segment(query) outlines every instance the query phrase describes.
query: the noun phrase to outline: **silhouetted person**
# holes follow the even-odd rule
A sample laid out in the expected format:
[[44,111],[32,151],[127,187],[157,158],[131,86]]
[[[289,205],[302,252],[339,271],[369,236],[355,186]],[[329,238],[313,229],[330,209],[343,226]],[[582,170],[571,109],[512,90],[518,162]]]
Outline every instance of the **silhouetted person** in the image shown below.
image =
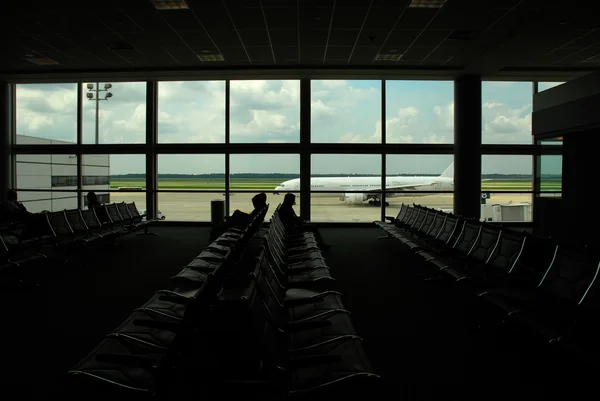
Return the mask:
[[323,239],[318,228],[297,216],[293,208],[296,196],[291,193],[285,194],[284,200],[279,208],[278,213],[282,223],[287,231],[291,232],[302,231],[309,231],[313,233],[317,242],[317,245],[322,249],[329,249],[331,246],[323,241]]
[[86,196],[88,209],[96,208],[97,207],[101,206],[96,194],[92,191],[89,191]]
[[4,211],[6,220],[12,222],[21,221],[27,219],[31,214],[22,203],[18,201],[18,196],[16,191],[11,189],[7,193],[7,200],[4,205],[5,209]]
[[251,220],[254,217],[262,210],[266,207],[267,203],[267,194],[263,192],[256,195],[252,198],[253,209],[251,213],[247,213],[243,212],[238,209],[227,219],[226,225],[227,227],[236,226],[244,226],[248,224]]

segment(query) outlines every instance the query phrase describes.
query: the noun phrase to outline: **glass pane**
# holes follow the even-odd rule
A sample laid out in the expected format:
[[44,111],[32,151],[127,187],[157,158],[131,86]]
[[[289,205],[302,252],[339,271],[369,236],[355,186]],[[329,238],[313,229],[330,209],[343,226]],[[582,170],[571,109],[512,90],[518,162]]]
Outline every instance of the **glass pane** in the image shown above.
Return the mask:
[[[311,156],[311,221],[354,222],[360,222],[380,220],[381,162],[381,155],[331,155],[318,154]],[[318,193],[312,191],[325,191]]]
[[202,221],[207,222],[211,220],[211,200],[224,200],[223,193],[200,193],[196,192],[182,193],[175,193],[161,192],[157,194],[158,200],[158,211],[161,218],[171,221]]
[[77,155],[16,155],[16,189],[46,189],[50,191],[54,189],[63,190],[77,190]]
[[453,143],[454,137],[454,85],[452,81],[386,81],[386,143]]
[[311,141],[315,143],[381,143],[381,80],[312,80],[311,85]]
[[175,154],[171,155],[158,155],[158,189],[163,190],[221,190],[225,189],[225,155],[207,154]]
[[[250,213],[253,210],[252,199],[257,193],[250,193],[230,192],[230,215],[236,210],[239,210],[246,213]],[[284,194],[275,195],[271,192],[265,191],[267,198],[267,204],[269,204],[269,208],[265,217],[265,221],[269,221],[278,204],[282,203]],[[293,192],[296,196],[296,204],[295,209],[297,214],[300,214],[299,208],[300,200],[300,192]]]
[[174,81],[172,82],[159,82],[158,87],[158,143],[225,143],[225,81]]
[[[453,160],[453,155],[399,155],[395,154],[386,156],[386,187],[387,191],[386,200],[389,205],[386,209],[386,215],[391,216],[397,215],[403,203],[414,203],[438,209],[448,210],[453,208],[454,171]],[[429,193],[429,191],[442,192],[440,193]]]
[[538,93],[551,88],[564,84],[566,82],[538,82]]
[[[116,203],[127,202],[125,203],[135,202],[136,207],[141,215],[146,213],[146,191],[125,192],[127,191],[117,191],[115,192],[106,193],[98,195],[99,201],[102,203]],[[84,204],[88,204],[87,203],[84,196]]]
[[533,191],[533,175],[532,156],[526,155],[482,155],[482,190],[491,192],[502,191]]
[[562,155],[540,155],[540,162],[539,172],[540,176],[540,191],[543,196],[561,196],[561,194],[543,193],[546,192],[562,192]]
[[57,192],[53,191],[43,192],[38,192],[18,191],[18,199],[26,208],[30,213],[38,213],[44,211],[61,211],[67,209],[74,209],[78,208],[77,196],[77,192]]
[[234,143],[299,143],[300,115],[300,80],[241,80],[230,82],[230,141]]
[[532,99],[532,82],[489,82],[482,82],[482,144],[532,144],[531,125]]
[[39,144],[43,145],[77,143],[77,84],[67,83],[65,84],[16,84],[16,144]]
[[481,221],[510,222],[528,222],[532,221],[532,201],[533,197],[531,193],[512,193],[482,192]]
[[[299,190],[300,162],[300,158],[298,154],[234,154],[230,156],[230,167],[231,171],[230,184],[231,190],[243,190],[257,192],[266,192],[268,196],[272,199],[272,204],[276,205],[282,201],[284,193]],[[270,196],[276,192],[281,193],[276,195]],[[230,208],[231,213],[236,209]]]
[[146,82],[118,82],[114,83],[104,82],[84,83],[83,100],[83,144],[94,144],[145,143],[146,127]]

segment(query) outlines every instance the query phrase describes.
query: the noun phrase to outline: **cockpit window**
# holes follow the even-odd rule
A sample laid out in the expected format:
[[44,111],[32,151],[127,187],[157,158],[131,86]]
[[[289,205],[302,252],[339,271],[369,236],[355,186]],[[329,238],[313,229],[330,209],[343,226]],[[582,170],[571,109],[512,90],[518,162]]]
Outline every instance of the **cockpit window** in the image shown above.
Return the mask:
[[285,187],[285,184],[282,184],[279,186],[284,187]]

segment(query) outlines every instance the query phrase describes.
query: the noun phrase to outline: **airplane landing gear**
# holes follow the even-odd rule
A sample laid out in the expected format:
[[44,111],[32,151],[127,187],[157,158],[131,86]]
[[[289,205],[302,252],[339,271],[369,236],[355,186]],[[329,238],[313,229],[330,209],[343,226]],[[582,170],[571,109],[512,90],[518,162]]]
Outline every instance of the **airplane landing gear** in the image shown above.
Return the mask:
[[[368,204],[376,207],[380,207],[381,205],[381,201],[378,199],[370,199]],[[386,207],[389,206],[389,202],[386,201],[385,204]]]

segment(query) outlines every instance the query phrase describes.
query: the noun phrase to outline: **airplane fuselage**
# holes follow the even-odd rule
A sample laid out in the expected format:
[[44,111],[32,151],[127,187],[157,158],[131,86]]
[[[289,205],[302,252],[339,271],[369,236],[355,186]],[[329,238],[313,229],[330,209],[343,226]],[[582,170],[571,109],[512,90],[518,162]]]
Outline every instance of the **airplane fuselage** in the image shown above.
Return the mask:
[[[376,192],[381,190],[381,177],[311,177],[311,191],[344,191],[349,193],[354,192]],[[449,177],[433,176],[408,177],[404,176],[397,176],[395,177],[386,177],[386,189],[389,191],[410,192],[433,191],[449,191],[453,190],[453,178]],[[275,192],[291,192],[300,190],[300,179],[293,179],[284,182],[275,188]],[[397,196],[402,194],[394,194],[390,193],[389,196]]]

